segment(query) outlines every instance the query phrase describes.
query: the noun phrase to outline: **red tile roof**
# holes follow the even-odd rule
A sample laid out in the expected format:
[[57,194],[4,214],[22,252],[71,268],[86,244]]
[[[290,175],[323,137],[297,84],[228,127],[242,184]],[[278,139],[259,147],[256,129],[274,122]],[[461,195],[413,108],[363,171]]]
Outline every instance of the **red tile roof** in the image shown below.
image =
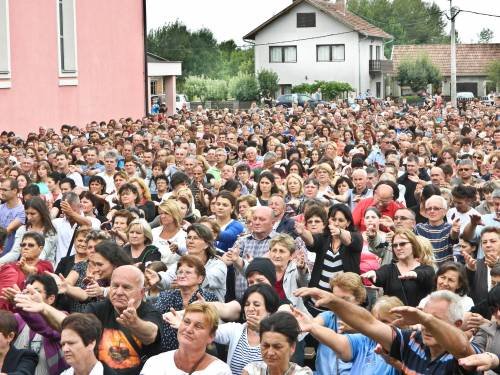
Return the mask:
[[[491,61],[500,59],[500,43],[492,44],[457,44],[456,52],[457,68],[457,75],[462,76],[482,76],[486,75],[487,66]],[[401,62],[406,59],[413,59],[425,53],[435,65],[438,66],[443,76],[450,76],[450,45],[442,44],[435,44],[433,45],[395,45],[392,52],[393,68],[393,73],[397,72],[398,67]]]
[[247,39],[254,40],[257,33],[273,21],[289,11],[300,3],[307,3],[314,7],[323,11],[341,23],[354,30],[362,34],[369,36],[378,37],[386,39],[393,39],[393,36],[387,33],[358,16],[352,13],[330,0],[295,0],[290,5],[244,36],[243,39]]

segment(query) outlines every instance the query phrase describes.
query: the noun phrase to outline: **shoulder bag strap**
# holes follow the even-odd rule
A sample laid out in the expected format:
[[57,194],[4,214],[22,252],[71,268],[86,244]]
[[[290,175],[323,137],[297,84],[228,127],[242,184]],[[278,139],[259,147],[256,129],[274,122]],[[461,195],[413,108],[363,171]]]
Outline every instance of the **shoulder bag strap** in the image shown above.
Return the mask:
[[66,257],[70,256],[71,255],[71,251],[73,246],[77,231],[79,227],[79,225],[77,225],[74,230],[73,233],[71,240],[66,253]]

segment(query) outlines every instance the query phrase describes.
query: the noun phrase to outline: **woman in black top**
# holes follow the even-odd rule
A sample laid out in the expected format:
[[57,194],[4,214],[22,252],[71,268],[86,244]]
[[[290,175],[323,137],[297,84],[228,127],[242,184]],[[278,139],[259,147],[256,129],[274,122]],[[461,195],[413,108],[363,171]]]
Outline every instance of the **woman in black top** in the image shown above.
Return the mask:
[[269,171],[265,171],[260,174],[257,185],[256,194],[258,201],[261,206],[268,206],[268,201],[272,195],[278,193],[279,190],[275,182],[275,178],[273,174]]
[[382,287],[385,295],[394,296],[398,297],[405,305],[415,307],[419,304],[420,300],[432,292],[434,284],[435,272],[431,264],[424,264],[426,257],[420,244],[414,233],[408,229],[402,229],[395,232],[392,242],[393,255],[397,262],[384,265],[375,271],[371,270],[361,276],[373,282],[375,286]]
[[146,265],[151,262],[161,260],[161,254],[156,246],[152,245],[153,239],[151,228],[145,219],[134,219],[129,225],[127,231],[128,244],[123,247],[124,251],[131,257],[134,263],[142,263]]
[[[357,232],[353,224],[352,214],[347,206],[343,204],[335,204],[330,209],[328,217],[328,227],[326,227],[324,233],[312,235],[305,227],[303,223],[296,223],[296,231],[303,239],[307,246],[309,251],[316,253],[316,257],[309,286],[312,287],[318,287],[324,290],[330,291],[329,280],[339,272],[349,272],[360,273],[360,258],[363,245],[363,240],[361,234]],[[306,303],[306,306],[312,314],[316,315],[319,311],[313,309],[311,304]]]

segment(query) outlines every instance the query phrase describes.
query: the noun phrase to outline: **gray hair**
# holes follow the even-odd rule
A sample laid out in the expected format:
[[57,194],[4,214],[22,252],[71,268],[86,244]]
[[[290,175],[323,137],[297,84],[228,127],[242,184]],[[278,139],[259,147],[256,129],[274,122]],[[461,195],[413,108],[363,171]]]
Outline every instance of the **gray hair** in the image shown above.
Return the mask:
[[500,198],[500,189],[495,189],[492,194],[492,198]]
[[453,324],[458,321],[462,321],[465,313],[464,309],[461,303],[460,297],[457,294],[447,290],[436,291],[431,293],[427,304],[432,300],[444,300],[449,303],[448,310],[448,316],[449,322]]
[[275,159],[277,158],[277,154],[274,152],[270,151],[266,153],[263,157],[263,161],[266,162],[270,160]]
[[80,204],[80,199],[78,195],[74,192],[65,192],[62,197],[62,201],[66,201],[67,202],[71,205]]
[[428,198],[425,202],[425,205],[431,199],[436,199],[440,201],[443,209],[446,210],[448,209],[448,204],[445,198],[441,196],[437,195],[432,195],[432,196]]
[[117,154],[113,151],[109,151],[105,153],[104,158],[104,159],[108,159],[113,158],[116,162],[117,157]]
[[460,160],[460,161],[458,165],[461,166],[465,165],[469,166],[473,166],[473,161],[470,159],[467,158],[465,159]]

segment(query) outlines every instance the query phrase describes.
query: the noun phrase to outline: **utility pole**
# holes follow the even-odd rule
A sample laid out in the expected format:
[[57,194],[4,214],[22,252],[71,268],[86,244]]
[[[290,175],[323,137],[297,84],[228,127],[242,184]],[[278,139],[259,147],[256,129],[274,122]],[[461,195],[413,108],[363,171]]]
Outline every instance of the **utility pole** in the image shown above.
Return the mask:
[[455,13],[455,9],[452,5],[452,0],[450,0],[450,7],[451,27],[450,31],[451,43],[451,54],[450,58],[451,70],[451,89],[450,87],[451,103],[453,108],[457,108],[457,103],[456,80],[456,48],[455,25],[455,18],[458,13]]

